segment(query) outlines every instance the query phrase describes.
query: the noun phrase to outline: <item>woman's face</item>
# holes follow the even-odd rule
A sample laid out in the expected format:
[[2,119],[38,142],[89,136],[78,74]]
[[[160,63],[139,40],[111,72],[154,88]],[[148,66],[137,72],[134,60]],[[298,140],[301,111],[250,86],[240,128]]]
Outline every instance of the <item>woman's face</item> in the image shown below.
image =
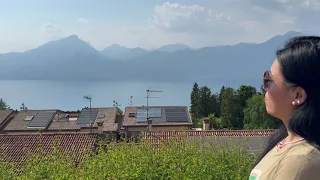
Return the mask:
[[295,108],[295,107],[292,103],[295,99],[295,93],[292,91],[290,89],[285,83],[285,80],[280,70],[280,65],[277,59],[276,59],[272,65],[270,71],[265,73],[264,75],[265,87],[264,87],[266,92],[265,97],[265,99],[266,109],[269,114],[275,117],[280,119],[285,122],[293,112]]

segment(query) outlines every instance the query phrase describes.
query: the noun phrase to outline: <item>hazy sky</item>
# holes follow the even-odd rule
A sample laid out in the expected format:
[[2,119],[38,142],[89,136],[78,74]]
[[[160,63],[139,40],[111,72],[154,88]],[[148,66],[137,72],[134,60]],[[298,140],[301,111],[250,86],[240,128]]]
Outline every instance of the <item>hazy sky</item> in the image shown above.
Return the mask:
[[200,47],[212,45],[233,44],[240,42],[261,42],[275,35],[284,33],[290,30],[295,30],[312,34],[320,32],[320,0],[191,0],[165,1],[153,0],[37,0],[0,0],[0,53],[15,51],[22,51],[39,46],[49,41],[75,34],[80,38],[90,43],[99,50],[112,44],[118,44],[130,47],[154,48],[171,43],[183,43],[195,47]]

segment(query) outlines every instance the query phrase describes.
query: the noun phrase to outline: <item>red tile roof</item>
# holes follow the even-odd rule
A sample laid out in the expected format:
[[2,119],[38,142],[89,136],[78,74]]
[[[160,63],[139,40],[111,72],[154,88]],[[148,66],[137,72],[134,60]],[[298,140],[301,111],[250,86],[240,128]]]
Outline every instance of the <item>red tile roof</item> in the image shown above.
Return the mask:
[[88,151],[93,149],[94,146],[97,139],[97,134],[71,133],[65,133],[63,134],[12,134],[8,135],[4,134],[0,134],[0,161],[8,162],[12,162],[19,166],[23,165],[30,156],[35,155],[41,153],[48,154],[52,153],[54,146],[64,153],[72,153],[76,162],[81,160]]
[[274,134],[275,130],[218,130],[216,131],[165,131],[147,132],[143,132],[143,140],[145,140],[153,142],[159,142],[157,141],[162,140],[166,141],[171,139],[175,140],[180,141],[184,138],[188,137],[199,136],[215,136],[238,137],[243,137],[264,136],[270,136],[273,132]]

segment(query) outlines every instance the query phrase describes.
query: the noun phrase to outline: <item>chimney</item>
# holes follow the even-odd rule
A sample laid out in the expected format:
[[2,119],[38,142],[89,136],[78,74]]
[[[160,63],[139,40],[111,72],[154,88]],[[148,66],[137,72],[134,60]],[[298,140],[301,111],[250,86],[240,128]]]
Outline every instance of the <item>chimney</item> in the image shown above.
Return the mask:
[[204,118],[203,119],[203,129],[204,131],[209,130],[209,119],[210,118],[206,117]]
[[98,121],[97,123],[98,127],[98,134],[103,134],[103,122],[102,121]]

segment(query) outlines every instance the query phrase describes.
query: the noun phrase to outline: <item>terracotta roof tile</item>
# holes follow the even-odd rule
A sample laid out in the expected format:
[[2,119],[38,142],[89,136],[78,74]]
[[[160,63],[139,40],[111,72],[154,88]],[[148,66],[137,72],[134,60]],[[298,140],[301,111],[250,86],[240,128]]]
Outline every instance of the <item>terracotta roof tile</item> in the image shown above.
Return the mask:
[[80,161],[84,156],[87,152],[93,148],[97,138],[97,134],[84,134],[76,133],[70,134],[13,134],[9,135],[4,134],[0,135],[0,161],[9,162],[13,162],[19,166],[23,165],[30,156],[35,155],[40,153],[49,154],[53,151],[54,146],[64,153],[73,153],[75,161]]
[[183,138],[195,136],[216,136],[237,137],[242,137],[263,136],[268,136],[275,132],[275,130],[218,130],[216,131],[165,131],[147,132],[143,132],[143,140],[145,140],[153,142],[157,142],[163,140],[167,141],[168,140],[173,139],[179,141],[181,141]]

